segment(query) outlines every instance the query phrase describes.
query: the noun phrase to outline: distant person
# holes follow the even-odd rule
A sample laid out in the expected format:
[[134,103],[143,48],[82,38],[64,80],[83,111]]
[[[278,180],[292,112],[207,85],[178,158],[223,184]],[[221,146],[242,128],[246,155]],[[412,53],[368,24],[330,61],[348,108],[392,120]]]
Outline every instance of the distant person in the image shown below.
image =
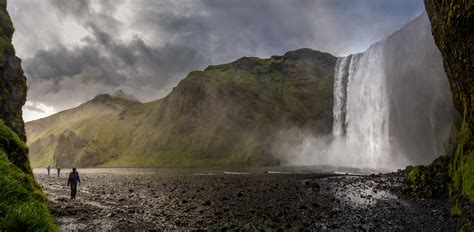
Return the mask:
[[76,197],[77,188],[78,182],[80,186],[80,179],[79,174],[76,169],[77,168],[73,168],[69,175],[68,182],[68,186],[72,187],[71,188],[71,199],[75,199]]
[[59,178],[60,176],[60,169],[61,171],[60,167],[57,167],[57,174]]
[[49,165],[48,164],[47,169],[48,177],[50,174],[51,166]]

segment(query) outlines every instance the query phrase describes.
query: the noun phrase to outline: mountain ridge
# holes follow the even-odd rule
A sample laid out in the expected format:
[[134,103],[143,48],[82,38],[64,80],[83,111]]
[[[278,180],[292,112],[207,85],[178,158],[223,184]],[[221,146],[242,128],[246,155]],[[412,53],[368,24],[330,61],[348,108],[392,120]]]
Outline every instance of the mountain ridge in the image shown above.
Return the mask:
[[[53,157],[68,157],[71,162],[59,163],[63,166],[77,165],[94,166],[101,165],[120,166],[126,163],[132,165],[168,165],[247,164],[258,165],[279,163],[278,158],[271,155],[271,138],[281,129],[296,126],[303,127],[309,125],[315,133],[329,133],[332,125],[332,81],[336,56],[308,49],[299,49],[285,54],[264,59],[253,57],[243,57],[227,64],[210,66],[201,71],[192,71],[164,98],[146,103],[138,103],[110,112],[102,112],[101,117],[83,117],[76,121],[63,124],[47,133],[36,133],[32,128],[34,124],[51,124],[42,119],[27,124],[33,166],[42,166],[49,162],[57,163]],[[99,102],[111,95],[99,95],[89,102]],[[87,157],[97,162],[87,163],[82,157]],[[66,131],[65,125],[75,133],[61,134]],[[79,154],[77,158],[69,154]],[[120,144],[118,148],[112,144]],[[70,111],[80,114],[77,110]],[[61,145],[66,142],[69,146]],[[72,150],[67,147],[78,148]]]

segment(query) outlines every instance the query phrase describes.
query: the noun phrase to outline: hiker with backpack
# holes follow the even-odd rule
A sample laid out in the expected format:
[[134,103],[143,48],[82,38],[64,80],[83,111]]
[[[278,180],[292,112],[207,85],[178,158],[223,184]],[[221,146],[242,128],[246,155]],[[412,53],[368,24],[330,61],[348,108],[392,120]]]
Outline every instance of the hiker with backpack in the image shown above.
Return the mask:
[[71,200],[76,198],[76,196],[78,182],[80,186],[80,179],[79,174],[76,169],[77,168],[73,168],[69,175],[68,182],[68,186],[72,187],[71,188]]

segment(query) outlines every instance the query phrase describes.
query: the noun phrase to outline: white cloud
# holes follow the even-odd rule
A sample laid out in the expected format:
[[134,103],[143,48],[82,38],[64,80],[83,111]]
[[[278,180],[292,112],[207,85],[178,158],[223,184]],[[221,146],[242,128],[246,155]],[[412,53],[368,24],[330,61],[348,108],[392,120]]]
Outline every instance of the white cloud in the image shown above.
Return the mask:
[[58,111],[54,107],[41,103],[42,102],[27,101],[23,108],[23,117],[25,121],[26,122],[27,122],[41,118],[48,116]]

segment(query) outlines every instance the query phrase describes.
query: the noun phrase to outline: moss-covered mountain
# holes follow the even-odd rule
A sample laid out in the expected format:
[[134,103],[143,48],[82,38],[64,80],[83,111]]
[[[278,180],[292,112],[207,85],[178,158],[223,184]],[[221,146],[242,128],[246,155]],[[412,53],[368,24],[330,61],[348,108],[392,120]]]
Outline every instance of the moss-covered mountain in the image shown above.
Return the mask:
[[25,139],[24,124],[22,118],[22,107],[26,99],[26,79],[21,68],[20,59],[15,56],[15,51],[11,42],[12,37],[14,30],[11,20],[6,9],[6,0],[0,0],[0,116],[0,231],[55,231],[57,228],[48,210],[45,205],[46,199],[41,189],[35,181],[32,174],[28,158],[28,149],[24,143]]
[[457,110],[462,116],[459,123],[453,126],[451,142],[453,146],[452,154],[447,158],[438,159],[431,165],[427,167],[417,167],[410,173],[409,180],[412,187],[416,189],[415,194],[426,195],[430,196],[434,192],[439,193],[442,189],[436,180],[444,173],[449,176],[449,182],[444,189],[449,195],[453,201],[452,214],[462,214],[463,229],[471,232],[474,228],[474,149],[474,138],[472,132],[474,128],[474,25],[474,0],[433,1],[425,0],[425,6],[431,22],[433,35],[436,43],[442,54],[444,66],[451,88],[454,104]]
[[159,100],[143,104],[108,95],[102,95],[76,108],[42,119],[27,123],[26,127],[31,149],[31,159],[34,167],[44,166],[50,163],[65,167],[117,166],[184,165],[263,165],[276,164],[280,161],[271,153],[273,138],[282,130],[294,127],[312,128],[312,133],[329,134],[332,127],[333,79],[336,56],[308,49],[301,49],[267,59],[245,57],[227,64],[211,66],[202,71],[193,71],[175,87],[169,95]]

